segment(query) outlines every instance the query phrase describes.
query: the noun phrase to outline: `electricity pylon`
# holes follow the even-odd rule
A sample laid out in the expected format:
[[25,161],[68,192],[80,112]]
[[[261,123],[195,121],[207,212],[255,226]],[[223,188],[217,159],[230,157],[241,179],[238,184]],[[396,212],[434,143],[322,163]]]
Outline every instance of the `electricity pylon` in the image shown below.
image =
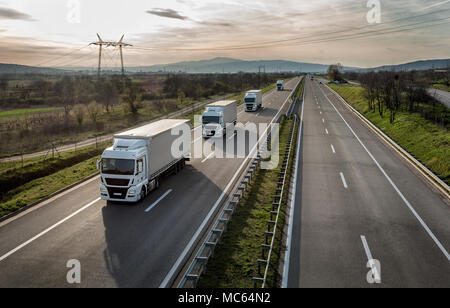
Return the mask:
[[120,52],[121,64],[121,71],[123,76],[125,72],[124,70],[123,55],[123,47],[128,47],[133,45],[126,43],[123,42],[124,34],[118,42],[104,41],[102,39],[98,33],[97,32],[97,36],[99,40],[98,42],[94,42],[89,45],[94,45],[99,46],[99,50],[98,71],[98,77],[100,77],[101,70],[102,52],[103,47],[107,48],[108,47],[119,47]]

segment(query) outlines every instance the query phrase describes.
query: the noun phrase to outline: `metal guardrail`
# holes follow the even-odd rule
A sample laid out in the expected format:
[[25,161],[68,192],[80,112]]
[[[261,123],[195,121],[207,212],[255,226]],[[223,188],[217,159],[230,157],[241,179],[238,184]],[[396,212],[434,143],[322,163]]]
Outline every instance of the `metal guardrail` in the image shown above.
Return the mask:
[[[255,289],[259,283],[264,288],[266,287],[267,277],[269,269],[270,261],[272,254],[275,241],[276,232],[279,221],[280,212],[286,186],[289,163],[291,156],[291,150],[295,134],[295,128],[298,121],[297,115],[295,113],[294,119],[287,143],[283,160],[278,178],[277,187],[275,191],[274,199],[272,205],[272,210],[270,213],[270,219],[267,223],[268,228],[265,234],[265,244],[261,244],[261,259],[258,260],[258,274],[261,276],[253,278]],[[264,274],[261,274],[261,266],[265,266]],[[267,251],[267,257],[265,256]]]
[[[261,164],[262,151],[260,149],[251,162],[240,181],[239,184],[232,194],[224,208],[214,223],[212,228],[185,274],[178,286],[178,288],[196,288],[201,275],[205,272],[207,263],[214,255],[214,251],[226,230],[228,224],[231,220],[233,215],[240,203],[248,187]],[[267,149],[267,145],[271,140],[271,136],[275,128],[273,128],[267,135],[266,141],[262,144],[261,149]],[[291,102],[288,112],[292,112],[292,109],[296,101],[292,101],[292,97],[295,95],[297,88],[301,85],[300,81],[295,89],[290,96]]]

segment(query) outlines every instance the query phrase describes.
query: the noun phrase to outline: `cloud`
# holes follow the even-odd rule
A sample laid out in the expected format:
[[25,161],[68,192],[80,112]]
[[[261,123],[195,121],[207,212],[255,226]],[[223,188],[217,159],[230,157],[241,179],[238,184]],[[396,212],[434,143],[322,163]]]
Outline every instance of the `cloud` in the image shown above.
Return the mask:
[[162,17],[176,19],[182,20],[186,20],[190,18],[187,18],[189,17],[183,16],[178,12],[174,10],[170,9],[168,9],[154,8],[154,9],[146,11],[146,13]]
[[8,8],[0,7],[0,20],[17,20],[30,21],[34,21],[34,19],[29,15],[13,9]]
[[217,21],[219,22],[207,21],[196,21],[197,24],[208,26],[212,26],[227,27],[233,27],[233,24],[228,22],[223,22]]

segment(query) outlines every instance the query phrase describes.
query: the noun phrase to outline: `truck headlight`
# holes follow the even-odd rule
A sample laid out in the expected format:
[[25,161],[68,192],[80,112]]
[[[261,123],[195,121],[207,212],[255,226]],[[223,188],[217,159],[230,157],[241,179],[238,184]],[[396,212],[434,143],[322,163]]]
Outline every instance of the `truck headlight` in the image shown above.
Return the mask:
[[136,190],[134,189],[130,189],[128,193],[129,196],[134,196],[136,194]]
[[101,194],[107,194],[108,191],[106,187],[102,186],[101,186],[100,190]]

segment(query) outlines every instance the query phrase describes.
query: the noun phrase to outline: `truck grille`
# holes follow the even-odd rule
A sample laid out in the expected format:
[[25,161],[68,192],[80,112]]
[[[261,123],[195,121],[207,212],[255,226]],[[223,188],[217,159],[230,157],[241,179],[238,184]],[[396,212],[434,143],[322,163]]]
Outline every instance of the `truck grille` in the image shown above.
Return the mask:
[[126,198],[128,189],[126,188],[114,188],[108,187],[107,190],[108,188],[109,197],[113,199],[124,199]]
[[105,178],[107,185],[118,186],[128,186],[130,180],[128,179],[121,179],[109,178]]

